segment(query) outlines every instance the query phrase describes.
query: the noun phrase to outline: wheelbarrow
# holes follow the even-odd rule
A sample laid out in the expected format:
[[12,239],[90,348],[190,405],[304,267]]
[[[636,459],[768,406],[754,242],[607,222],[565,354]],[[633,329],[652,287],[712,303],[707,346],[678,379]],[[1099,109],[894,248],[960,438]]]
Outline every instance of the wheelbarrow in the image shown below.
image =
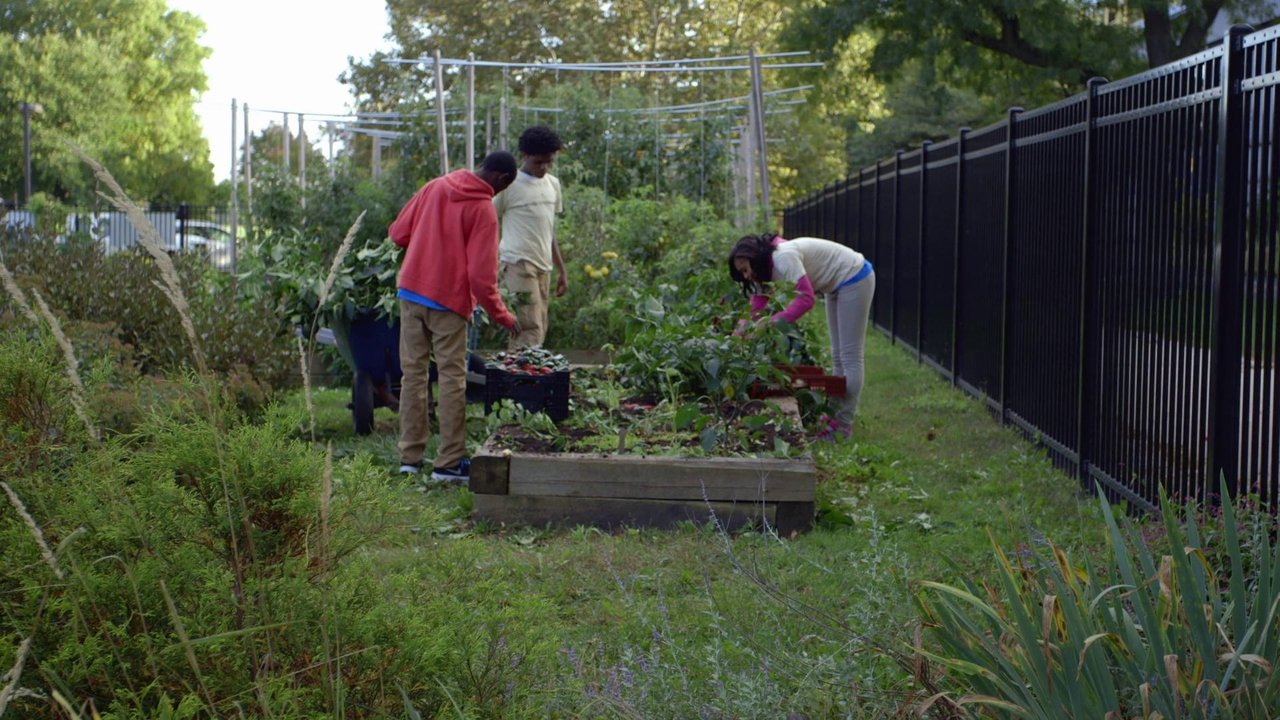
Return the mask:
[[373,310],[360,310],[350,321],[340,320],[331,323],[336,348],[353,371],[351,406],[355,433],[359,435],[371,434],[374,424],[374,410],[379,407],[387,407],[398,413],[400,387],[402,375],[399,351],[400,324],[398,319],[380,318]]
[[[375,408],[386,407],[398,413],[402,374],[399,350],[400,320],[379,317],[374,310],[359,310],[351,320],[338,319],[330,323],[334,344],[353,372],[351,401],[349,406],[352,411],[354,432],[359,435],[368,435],[373,431]],[[482,401],[485,380],[484,363],[475,351],[478,344],[478,335],[474,322],[468,332],[467,401]],[[437,371],[433,362],[430,367],[429,384],[437,380]]]

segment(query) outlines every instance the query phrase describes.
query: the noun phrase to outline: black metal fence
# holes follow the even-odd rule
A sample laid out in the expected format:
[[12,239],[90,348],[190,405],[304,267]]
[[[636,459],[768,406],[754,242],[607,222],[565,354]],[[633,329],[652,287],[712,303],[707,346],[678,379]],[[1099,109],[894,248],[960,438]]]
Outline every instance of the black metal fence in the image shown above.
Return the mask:
[[[158,234],[160,243],[172,252],[196,252],[206,257],[219,269],[234,269],[235,257],[230,240],[232,233],[232,212],[226,207],[179,205],[168,207],[153,207],[142,212]],[[72,208],[66,214],[65,223],[61,217],[46,226],[54,228],[63,237],[77,236],[90,238],[99,244],[109,254],[137,246],[139,231],[125,212],[108,207],[94,209]],[[21,231],[37,227],[35,214],[30,209],[16,208],[11,210],[0,209],[0,228]]]
[[1033,111],[1012,110],[1006,121],[901,153],[799,201],[784,212],[784,235],[828,237],[858,249],[872,259],[879,279],[872,320],[889,336],[1048,448],[1055,460],[1077,472],[1081,480],[1150,510],[1163,488],[1175,497],[1212,497],[1224,477],[1232,493],[1254,493],[1271,503],[1280,491],[1280,389],[1276,386],[1280,273],[1280,27],[1254,33],[1236,27],[1221,45],[1167,66],[1116,82],[1093,81],[1085,93]]

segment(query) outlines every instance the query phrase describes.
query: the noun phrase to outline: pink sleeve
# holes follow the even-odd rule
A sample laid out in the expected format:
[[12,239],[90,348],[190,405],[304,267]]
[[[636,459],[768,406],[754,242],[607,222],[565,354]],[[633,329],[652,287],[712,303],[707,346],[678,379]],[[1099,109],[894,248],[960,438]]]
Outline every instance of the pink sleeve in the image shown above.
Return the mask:
[[771,318],[775,321],[783,320],[794,323],[805,313],[811,309],[815,303],[815,293],[806,274],[796,284],[798,294],[783,311],[774,314]]
[[752,312],[752,317],[756,318],[762,315],[768,304],[769,297],[766,295],[757,294],[751,296],[750,301]]

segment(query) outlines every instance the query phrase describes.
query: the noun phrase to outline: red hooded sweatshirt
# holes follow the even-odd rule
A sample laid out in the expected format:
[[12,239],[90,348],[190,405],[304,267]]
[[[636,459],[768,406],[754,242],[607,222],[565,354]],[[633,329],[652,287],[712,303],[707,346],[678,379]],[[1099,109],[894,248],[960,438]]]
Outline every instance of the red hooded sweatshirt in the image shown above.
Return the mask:
[[497,286],[499,227],[493,202],[493,187],[469,170],[459,169],[424,185],[404,207],[389,228],[389,237],[398,245],[407,249],[398,278],[398,286],[435,301],[469,320],[477,301],[495,322],[509,329],[516,320],[502,301]]

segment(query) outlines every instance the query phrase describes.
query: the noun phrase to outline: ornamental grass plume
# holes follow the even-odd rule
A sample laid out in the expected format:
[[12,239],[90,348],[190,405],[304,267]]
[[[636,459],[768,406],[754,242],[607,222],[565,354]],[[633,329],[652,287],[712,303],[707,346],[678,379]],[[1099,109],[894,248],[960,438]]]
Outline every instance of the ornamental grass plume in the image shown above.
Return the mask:
[[70,400],[77,415],[95,442],[99,439],[98,430],[90,418],[85,400],[85,388],[79,373],[79,363],[72,345],[63,331],[59,322],[38,291],[33,289],[32,295],[39,310],[64,356],[66,374],[71,385]]
[[15,510],[29,528],[45,562],[49,565],[55,576],[60,580],[65,579],[65,575],[61,568],[53,551],[49,546],[38,524],[29,512],[19,496],[7,483],[0,481],[0,488],[4,491]]
[[12,274],[2,260],[0,260],[0,282],[8,294],[12,297],[22,314],[34,324],[39,325],[40,320],[33,310],[25,294],[17,284]]
[[368,210],[363,210],[349,229],[338,249],[331,263],[330,269],[323,286],[317,304],[317,309],[322,308],[328,297],[336,280],[338,271],[342,266],[353,244],[354,239],[360,228]]
[[305,406],[308,414],[311,440],[315,442],[316,415],[313,400],[307,350],[300,335],[297,335],[297,343],[300,369],[303,385]]
[[[354,239],[360,228],[368,210],[364,210],[359,215],[349,229],[334,256],[317,301],[317,314],[313,320],[309,337],[314,338],[320,310],[325,304],[336,281],[337,275],[353,245]],[[315,438],[315,416],[310,379],[308,354],[299,336],[298,345],[301,371],[304,388],[305,401],[310,421],[310,434],[313,442]]]

